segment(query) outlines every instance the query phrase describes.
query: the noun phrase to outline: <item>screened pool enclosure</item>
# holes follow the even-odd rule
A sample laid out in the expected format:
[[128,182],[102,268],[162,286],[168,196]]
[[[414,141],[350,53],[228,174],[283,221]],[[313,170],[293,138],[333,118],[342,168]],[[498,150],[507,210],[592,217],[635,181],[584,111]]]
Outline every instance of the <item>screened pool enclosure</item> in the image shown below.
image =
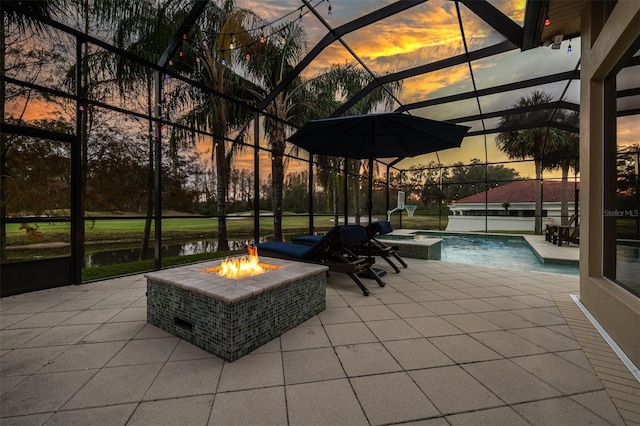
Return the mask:
[[[396,205],[398,190],[417,208],[412,218],[401,210],[390,216],[394,227],[445,231],[453,219],[469,224],[467,231],[541,233],[546,223],[562,223],[580,212],[579,126],[580,96],[580,2],[490,0],[410,0],[392,1],[304,0],[236,1],[201,0],[2,1],[2,67],[1,256],[2,296],[109,276],[160,269],[205,253],[229,253],[252,241],[287,240],[290,236],[324,231],[339,223],[367,223],[367,187],[372,184],[373,219],[383,220]],[[310,155],[286,140],[309,120],[393,111],[470,127],[461,147],[410,158],[376,158],[369,183],[369,162],[325,155]],[[615,186],[611,202],[617,243],[632,247],[640,241],[640,179],[639,166],[640,58],[636,47],[614,77],[616,112]],[[492,200],[490,190],[520,181],[529,182],[529,192],[505,192],[504,199]],[[480,200],[462,209],[469,196]],[[106,269],[96,276],[91,270],[101,267]]]

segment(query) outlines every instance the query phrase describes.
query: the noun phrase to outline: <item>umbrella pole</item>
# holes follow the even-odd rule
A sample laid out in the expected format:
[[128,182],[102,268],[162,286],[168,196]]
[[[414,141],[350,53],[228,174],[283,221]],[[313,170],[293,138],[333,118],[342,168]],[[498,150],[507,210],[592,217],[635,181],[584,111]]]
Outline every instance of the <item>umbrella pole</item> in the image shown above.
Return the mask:
[[[368,197],[368,201],[367,205],[368,211],[368,229],[371,229],[372,217],[372,210],[373,202],[372,198],[373,194],[373,146],[369,160],[369,174]],[[368,257],[371,258],[371,241],[367,241],[368,253]],[[371,235],[368,236],[371,238]]]
[[369,160],[369,175],[368,198],[367,206],[368,212],[368,223],[370,226],[372,219],[372,208],[373,202],[372,198],[373,190],[373,157],[371,156]]

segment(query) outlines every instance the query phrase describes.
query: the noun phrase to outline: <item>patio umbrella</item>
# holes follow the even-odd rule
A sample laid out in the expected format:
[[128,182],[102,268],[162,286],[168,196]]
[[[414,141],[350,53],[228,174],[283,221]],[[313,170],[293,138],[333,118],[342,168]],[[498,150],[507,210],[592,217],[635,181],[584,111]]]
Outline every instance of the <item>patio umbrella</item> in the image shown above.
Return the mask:
[[369,159],[369,182],[367,206],[370,224],[372,219],[373,158],[410,157],[455,147],[459,147],[469,128],[468,127],[397,113],[383,113],[312,120],[287,139],[292,143],[314,154],[327,155],[355,159]]

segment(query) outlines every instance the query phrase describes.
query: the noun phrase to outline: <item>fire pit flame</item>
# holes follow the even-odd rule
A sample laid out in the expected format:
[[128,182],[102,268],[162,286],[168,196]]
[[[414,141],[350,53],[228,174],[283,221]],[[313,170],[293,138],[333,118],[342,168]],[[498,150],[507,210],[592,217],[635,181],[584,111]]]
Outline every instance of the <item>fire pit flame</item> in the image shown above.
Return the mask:
[[278,269],[278,267],[276,266],[259,263],[259,259],[256,245],[250,244],[247,245],[248,257],[234,258],[230,259],[228,258],[222,261],[219,267],[209,268],[202,271],[203,272],[217,272],[219,276],[220,276],[232,279],[239,279],[262,274],[269,269]]

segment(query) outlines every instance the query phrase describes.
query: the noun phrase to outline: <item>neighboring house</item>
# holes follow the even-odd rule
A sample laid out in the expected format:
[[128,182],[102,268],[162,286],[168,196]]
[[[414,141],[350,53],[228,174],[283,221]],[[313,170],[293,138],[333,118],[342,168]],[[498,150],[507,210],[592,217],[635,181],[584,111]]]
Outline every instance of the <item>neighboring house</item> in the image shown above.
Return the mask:
[[[479,231],[492,230],[515,231],[535,231],[535,181],[530,181],[517,181],[499,186],[486,191],[463,198],[448,205],[452,213],[449,217],[447,231]],[[542,204],[543,230],[547,224],[560,224],[561,218],[561,181],[543,181],[542,188],[543,206]],[[576,195],[578,185],[570,181],[567,186],[569,209],[569,216],[576,213]]]

